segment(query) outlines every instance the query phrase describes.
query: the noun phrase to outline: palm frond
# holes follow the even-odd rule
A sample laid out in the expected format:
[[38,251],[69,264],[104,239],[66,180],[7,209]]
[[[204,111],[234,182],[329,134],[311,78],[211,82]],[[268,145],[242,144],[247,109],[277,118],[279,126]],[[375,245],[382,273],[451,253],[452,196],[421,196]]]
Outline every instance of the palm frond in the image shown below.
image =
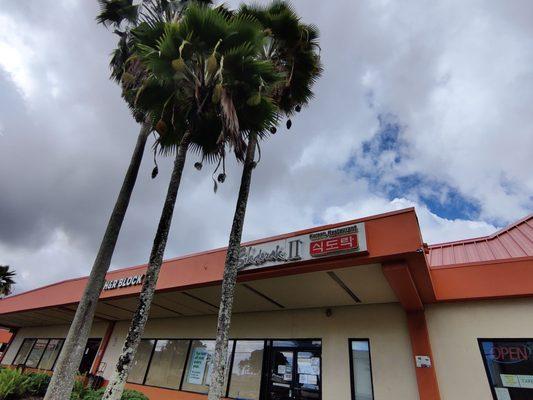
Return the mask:
[[107,26],[114,25],[119,27],[124,20],[131,24],[135,24],[138,17],[138,6],[133,4],[133,0],[98,0],[100,7],[100,11],[96,18],[97,22]]
[[10,266],[6,265],[2,265],[4,266],[0,266],[0,295],[5,296],[10,294],[12,287],[15,283],[14,277],[17,276],[15,272],[10,270]]

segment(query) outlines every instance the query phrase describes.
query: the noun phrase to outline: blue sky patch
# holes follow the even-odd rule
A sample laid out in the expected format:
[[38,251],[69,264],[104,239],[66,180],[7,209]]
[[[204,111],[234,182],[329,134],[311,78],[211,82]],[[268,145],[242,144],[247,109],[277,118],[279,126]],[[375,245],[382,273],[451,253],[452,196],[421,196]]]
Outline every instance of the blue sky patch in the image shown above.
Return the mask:
[[358,178],[365,178],[368,182],[371,190],[378,195],[385,196],[390,200],[397,198],[406,198],[426,205],[431,212],[441,217],[449,219],[470,219],[479,217],[481,208],[479,202],[462,194],[455,188],[444,182],[432,179],[420,173],[412,174],[402,174],[401,162],[408,157],[409,144],[402,138],[403,128],[394,115],[382,114],[378,116],[379,130],[371,139],[362,143],[361,150],[349,159],[342,170]]

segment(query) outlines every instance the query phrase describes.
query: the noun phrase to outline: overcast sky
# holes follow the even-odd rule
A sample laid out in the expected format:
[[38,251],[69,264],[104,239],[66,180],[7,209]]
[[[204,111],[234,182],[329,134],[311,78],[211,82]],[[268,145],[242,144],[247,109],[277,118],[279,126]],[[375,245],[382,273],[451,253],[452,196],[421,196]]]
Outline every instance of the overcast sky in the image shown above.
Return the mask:
[[[247,240],[415,205],[425,241],[430,243],[485,235],[531,212],[533,208],[533,1],[425,1],[347,1],[300,0],[292,2],[305,21],[319,26],[325,73],[315,88],[316,99],[294,119],[291,131],[282,128],[262,146],[263,158],[254,176],[244,233]],[[117,38],[95,22],[96,0],[0,0],[0,264],[9,264],[18,272],[16,292],[88,273],[133,150],[139,126],[134,122],[120,96],[120,88],[108,79],[108,60]],[[210,165],[198,172],[191,165],[198,159],[191,153],[182,183],[166,253],[167,258],[226,245],[240,177],[239,167],[231,163],[226,182],[213,194]],[[113,260],[113,269],[147,262],[170,172],[171,160],[160,160],[160,176],[151,180],[152,156],[147,151]]]

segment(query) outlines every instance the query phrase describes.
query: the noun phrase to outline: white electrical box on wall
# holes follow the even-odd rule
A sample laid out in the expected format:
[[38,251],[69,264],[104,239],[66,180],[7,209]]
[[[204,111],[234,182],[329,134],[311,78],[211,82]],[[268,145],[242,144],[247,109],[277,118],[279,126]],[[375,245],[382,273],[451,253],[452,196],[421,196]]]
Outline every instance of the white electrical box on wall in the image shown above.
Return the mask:
[[431,360],[429,356],[420,355],[416,355],[418,356],[415,356],[416,366],[418,368],[430,368],[431,366]]

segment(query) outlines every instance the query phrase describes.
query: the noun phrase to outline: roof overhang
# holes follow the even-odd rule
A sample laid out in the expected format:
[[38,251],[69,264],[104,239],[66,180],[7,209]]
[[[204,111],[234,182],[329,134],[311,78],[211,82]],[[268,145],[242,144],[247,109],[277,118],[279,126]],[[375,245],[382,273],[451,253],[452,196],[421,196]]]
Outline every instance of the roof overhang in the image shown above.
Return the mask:
[[[413,208],[403,210],[281,235],[243,244],[247,248],[267,249],[270,244],[300,240],[307,247],[319,240],[328,232],[344,232],[342,228],[353,226],[363,227],[364,241],[365,247],[352,252],[334,254],[326,257],[310,257],[306,253],[298,260],[286,260],[280,263],[267,262],[239,272],[235,312],[245,312],[314,307],[323,307],[399,301],[382,272],[381,264],[401,260],[405,261],[423,303],[435,301],[432,281],[423,252],[423,245],[416,215]],[[226,253],[226,249],[222,248],[165,261],[161,270],[150,318],[159,318],[216,313]],[[65,324],[71,321],[88,278],[81,278],[64,281],[0,300],[0,325],[11,327],[52,324]],[[129,319],[136,304],[141,285],[123,285],[101,293],[96,316],[97,321]],[[107,281],[137,282],[132,277],[143,275],[146,270],[146,265],[108,272]],[[357,303],[350,292],[362,301]]]

